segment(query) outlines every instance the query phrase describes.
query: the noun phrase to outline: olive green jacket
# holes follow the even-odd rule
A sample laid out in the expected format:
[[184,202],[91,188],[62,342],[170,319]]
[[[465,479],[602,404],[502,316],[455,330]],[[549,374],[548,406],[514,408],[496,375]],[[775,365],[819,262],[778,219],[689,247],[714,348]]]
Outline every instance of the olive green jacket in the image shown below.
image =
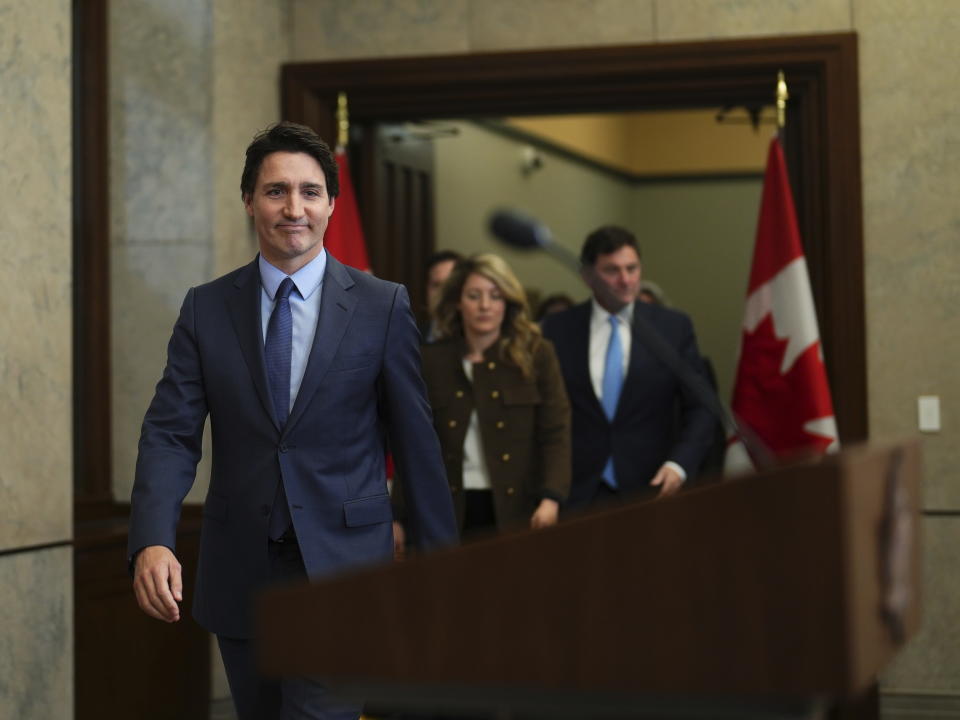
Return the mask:
[[422,367],[457,516],[462,527],[464,509],[462,471],[465,439],[472,411],[477,411],[482,445],[491,483],[498,528],[524,526],[543,497],[563,502],[569,492],[571,477],[570,407],[559,365],[551,342],[543,340],[534,353],[533,377],[527,380],[516,365],[501,357],[497,344],[486,351],[483,362],[473,364],[473,381],[468,380],[463,367],[465,348],[462,340],[447,340],[422,347]]

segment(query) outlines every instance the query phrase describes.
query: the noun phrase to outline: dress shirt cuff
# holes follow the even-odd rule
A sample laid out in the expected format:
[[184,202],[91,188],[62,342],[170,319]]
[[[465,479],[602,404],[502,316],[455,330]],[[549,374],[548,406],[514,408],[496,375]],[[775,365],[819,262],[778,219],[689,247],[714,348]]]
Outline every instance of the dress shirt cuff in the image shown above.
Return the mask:
[[687,478],[687,474],[683,467],[673,461],[667,461],[664,463],[664,467],[668,467],[676,472],[680,477],[682,482],[686,482]]

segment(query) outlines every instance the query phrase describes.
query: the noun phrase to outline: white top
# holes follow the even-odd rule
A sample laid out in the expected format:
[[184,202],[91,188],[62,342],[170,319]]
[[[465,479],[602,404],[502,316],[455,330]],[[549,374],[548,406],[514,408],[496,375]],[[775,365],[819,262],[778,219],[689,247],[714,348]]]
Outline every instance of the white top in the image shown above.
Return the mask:
[[[474,409],[471,413],[465,438],[462,474],[463,486],[464,490],[484,490],[492,487],[483,449],[477,413]],[[473,364],[465,358],[463,362],[464,371],[469,381],[473,382]]]

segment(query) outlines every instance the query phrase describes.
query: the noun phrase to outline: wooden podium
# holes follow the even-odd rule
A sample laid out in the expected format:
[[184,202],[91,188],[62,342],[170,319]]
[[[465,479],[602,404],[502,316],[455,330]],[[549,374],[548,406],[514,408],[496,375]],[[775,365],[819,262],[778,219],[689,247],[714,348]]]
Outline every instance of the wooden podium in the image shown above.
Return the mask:
[[638,717],[818,717],[818,708],[863,691],[918,626],[920,581],[919,508],[920,453],[916,442],[855,448],[813,464],[797,464],[688,491],[668,499],[620,506],[568,520],[549,530],[507,535],[311,584],[274,589],[261,598],[258,614],[262,664],[267,673],[319,676],[340,692],[395,707],[588,717],[616,714]]

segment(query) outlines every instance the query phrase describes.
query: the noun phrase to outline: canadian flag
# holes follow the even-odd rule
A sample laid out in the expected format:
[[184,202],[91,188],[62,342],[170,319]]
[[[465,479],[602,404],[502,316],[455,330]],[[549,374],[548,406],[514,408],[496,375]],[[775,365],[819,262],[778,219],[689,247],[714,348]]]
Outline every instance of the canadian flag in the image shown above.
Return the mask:
[[324,247],[340,261],[345,264],[364,271],[371,271],[364,235],[360,221],[350,169],[348,157],[344,148],[338,146],[335,155],[337,163],[340,192],[336,200],[334,212],[329,221],[324,238]]
[[[779,140],[774,138],[770,145],[744,317],[738,365],[733,394],[732,409],[740,422],[747,425],[777,458],[829,453],[840,447],[810,284],[783,153]],[[751,469],[755,465],[739,437],[729,441],[725,463],[725,473],[733,474]]]

